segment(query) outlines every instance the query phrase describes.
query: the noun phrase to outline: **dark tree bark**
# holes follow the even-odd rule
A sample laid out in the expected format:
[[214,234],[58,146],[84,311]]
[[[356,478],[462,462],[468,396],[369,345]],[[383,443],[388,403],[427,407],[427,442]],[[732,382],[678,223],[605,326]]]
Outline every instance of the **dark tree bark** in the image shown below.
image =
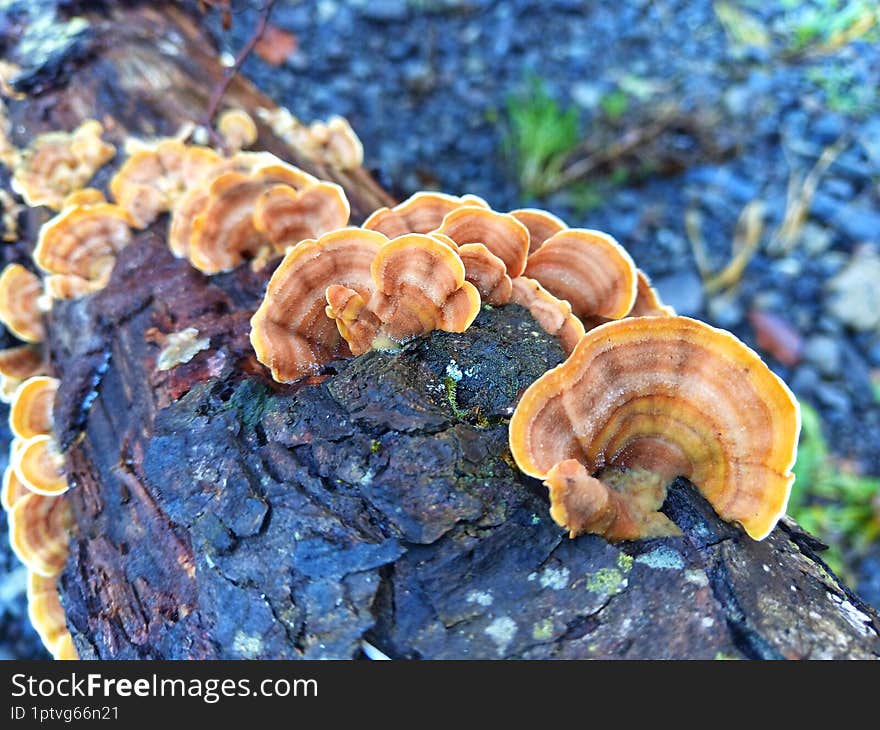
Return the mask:
[[[326,375],[295,386],[279,386],[268,379],[248,344],[248,322],[269,276],[246,268],[210,279],[172,257],[165,244],[162,220],[122,252],[109,287],[90,298],[55,305],[48,321],[52,362],[63,381],[56,406],[56,428],[66,451],[76,525],[61,586],[69,623],[83,658],[305,658],[362,656],[363,640],[396,658],[711,657],[880,657],[879,618],[830,573],[815,552],[821,545],[787,521],[760,544],[719,520],[689,484],[673,483],[664,510],[684,530],[684,536],[611,545],[593,535],[569,541],[549,518],[544,487],[516,471],[507,447],[507,420],[521,391],[563,355],[521,308],[485,309],[464,335],[436,333],[393,354],[373,353],[333,366]],[[115,135],[173,132],[185,119],[198,119],[221,72],[197,23],[171,5],[92,14],[87,35],[50,60],[31,58],[26,97],[9,103],[19,144],[47,128],[70,128],[88,115],[111,120]],[[358,219],[387,199],[364,171],[344,174],[321,167],[261,131],[261,145],[346,188]],[[161,372],[155,364],[168,335],[194,326],[211,344],[187,363]],[[230,99],[246,109],[272,104],[239,78],[230,85]],[[36,210],[24,227],[30,241],[47,213]]]

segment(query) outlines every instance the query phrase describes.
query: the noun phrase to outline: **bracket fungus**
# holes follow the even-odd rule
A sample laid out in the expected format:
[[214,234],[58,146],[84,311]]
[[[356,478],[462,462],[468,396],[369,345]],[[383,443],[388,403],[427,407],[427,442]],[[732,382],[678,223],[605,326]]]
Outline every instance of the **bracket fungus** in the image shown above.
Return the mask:
[[0,490],[0,503],[5,511],[9,512],[19,500],[28,494],[32,493],[15,475],[13,468],[8,465],[3,474],[2,487]]
[[[287,245],[297,243],[301,238],[292,240],[285,235],[301,236],[305,233],[317,236],[347,223],[349,207],[341,188],[331,183],[320,183],[312,176],[275,158],[273,162],[259,166],[250,172],[226,171],[209,181],[205,190],[198,189],[175,209],[168,244],[177,256],[186,256],[194,267],[206,274],[214,274],[230,270],[248,259],[260,262],[282,255]],[[268,221],[267,212],[272,207],[278,214],[278,222]],[[291,188],[291,194],[280,193],[280,186]],[[258,202],[265,193],[270,193],[269,199],[263,198],[258,210]]]
[[20,264],[14,263],[6,266],[0,274],[0,320],[13,335],[28,343],[38,343],[43,341],[45,334],[42,314],[39,303],[43,287],[41,278]]
[[380,232],[391,238],[411,233],[420,233],[424,234],[434,232],[442,225],[443,220],[448,213],[462,206],[475,206],[488,209],[488,204],[476,196],[470,195],[459,197],[437,192],[418,192],[392,208],[382,207],[373,212],[363,224],[363,228]]
[[26,440],[35,436],[50,433],[52,429],[52,414],[55,396],[60,383],[57,379],[46,376],[34,376],[23,382],[16,391],[11,405],[9,418],[11,430],[15,437]]
[[29,344],[0,351],[0,401],[10,403],[18,387],[25,379],[41,374],[44,369],[44,358],[40,349]]
[[566,229],[553,235],[528,257],[524,275],[539,281],[551,294],[570,303],[573,313],[586,323],[594,317],[618,319],[628,315],[635,301],[637,289],[636,267],[628,253],[610,236],[598,231],[583,229]]
[[20,447],[11,453],[11,464],[19,481],[36,494],[48,496],[57,496],[67,491],[68,487],[64,472],[64,459],[53,436],[49,434],[39,434],[21,442]]
[[326,234],[319,239],[303,241],[290,250],[270,280],[264,300],[251,321],[251,338],[258,360],[269,367],[275,380],[288,383],[316,372],[323,365],[339,357],[360,354],[374,348],[395,346],[434,329],[463,332],[479,312],[480,298],[476,288],[465,280],[464,264],[449,243],[424,234],[410,234],[390,240],[378,231],[347,228]]
[[354,355],[361,354],[370,350],[397,346],[425,333],[435,330],[463,333],[478,315],[481,303],[479,292],[465,277],[465,269],[461,258],[446,243],[424,234],[409,234],[388,241],[381,246],[370,267],[374,291],[369,298],[349,288],[336,286],[327,290],[327,315],[333,318]]
[[288,185],[275,185],[262,192],[256,199],[253,216],[254,229],[266,236],[273,249],[277,250],[310,238],[316,238],[323,233],[341,228],[347,224],[350,214],[350,205],[341,187],[334,183],[320,182],[300,191]]
[[632,308],[628,314],[629,317],[648,316],[675,316],[676,312],[671,306],[663,304],[658,292],[653,287],[650,280],[646,274],[640,270],[637,270],[637,289],[635,301]]
[[46,290],[54,298],[75,298],[102,289],[108,282],[119,251],[132,241],[131,227],[136,224],[127,211],[114,203],[74,200],[75,204],[69,205],[59,214],[42,226],[33,255],[34,260],[40,269],[50,275],[46,277]]
[[593,531],[615,541],[674,533],[674,526],[658,511],[665,495],[665,485],[678,475],[689,478],[724,520],[739,523],[755,540],[765,538],[785,511],[791,486],[800,422],[798,403],[786,386],[761,360],[758,355],[731,334],[692,319],[677,317],[633,317],[604,324],[588,332],[565,362],[541,376],[525,392],[510,421],[510,449],[520,469],[550,486],[551,516],[573,535]]
[[570,304],[553,296],[538,282],[527,277],[521,276],[512,280],[512,295],[510,301],[527,309],[545,332],[558,338],[566,354],[570,354],[585,333],[584,325],[572,312]]
[[460,246],[475,243],[481,243],[493,254],[504,262],[508,274],[511,278],[519,276],[524,272],[530,244],[530,237],[528,229],[514,217],[479,206],[465,205],[455,208],[446,215],[436,232],[447,235]]
[[10,545],[17,556],[28,569],[42,576],[49,577],[57,576],[63,569],[69,553],[68,541],[73,519],[68,501],[63,498],[46,496],[30,493],[19,499],[8,513]]
[[[465,267],[466,277],[478,290],[483,301],[488,304],[495,306],[500,306],[506,304],[510,301],[513,291],[512,280],[508,274],[504,261],[494,254],[482,243],[470,243],[457,248],[458,253]],[[446,237],[441,234],[432,234],[433,238],[442,240]],[[454,241],[450,240],[455,247]]]
[[529,208],[513,210],[509,214],[525,226],[529,230],[530,239],[528,255],[530,255],[540,248],[547,239],[563,230],[567,229],[566,223],[553,214],[539,209]]
[[115,153],[114,146],[102,140],[103,127],[97,120],[87,120],[71,133],[61,132],[52,132],[38,136],[22,154],[20,160],[13,173],[12,188],[32,207],[44,205],[59,211],[68,194],[84,186],[99,168],[111,159]]
[[28,574],[27,594],[29,618],[45,647],[55,659],[78,659],[72,643],[72,638],[68,629],[64,610],[60,600],[56,578],[43,576],[33,571]]
[[116,203],[128,212],[137,228],[144,228],[155,220],[161,213],[172,210],[185,192],[205,179],[224,159],[212,149],[195,145],[188,145],[175,138],[161,138],[148,143],[131,144],[134,148],[109,183],[109,190]]
[[234,108],[225,110],[218,118],[216,127],[223,140],[226,147],[230,152],[234,153],[252,145],[258,140],[258,130],[254,121],[247,112],[241,109]]
[[290,382],[317,372],[321,366],[337,358],[352,354],[334,322],[326,313],[328,288],[334,285],[343,286],[367,298],[372,292],[371,266],[378,250],[388,239],[381,233],[353,228],[347,228],[326,234],[319,239],[302,241],[288,252],[270,279],[264,299],[251,320],[251,341],[259,361],[270,368],[273,378],[280,382]]

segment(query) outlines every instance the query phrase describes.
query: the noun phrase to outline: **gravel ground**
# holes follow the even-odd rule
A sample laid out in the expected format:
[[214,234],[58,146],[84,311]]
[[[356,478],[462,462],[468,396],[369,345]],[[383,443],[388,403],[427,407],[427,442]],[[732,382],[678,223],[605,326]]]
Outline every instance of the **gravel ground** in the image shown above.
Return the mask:
[[[613,4],[572,0],[279,0],[271,24],[295,36],[298,48],[277,66],[252,55],[243,69],[263,90],[306,122],[340,113],[348,118],[365,144],[367,163],[382,183],[402,196],[423,188],[477,193],[501,211],[532,203],[550,209],[573,225],[604,229],[619,239],[678,311],[729,329],[760,351],[802,401],[818,408],[833,453],[867,474],[880,474],[880,405],[876,392],[880,361],[880,42],[859,40],[829,52],[790,52],[809,2],[741,2],[752,22],[726,31],[710,0],[632,0]],[[521,194],[513,164],[505,152],[505,107],[511,95],[521,92],[530,76],[542,79],[553,98],[579,112],[584,136],[598,147],[628,130],[646,127],[666,103],[697,122],[696,129],[669,129],[623,178],[606,169],[591,178],[591,199],[567,190],[537,201]],[[737,221],[745,206],[759,200],[763,205],[763,235],[736,288],[727,294],[706,295],[688,237],[686,216],[699,217],[709,265],[717,271],[731,258]],[[839,141],[840,152],[818,181],[805,223],[789,250],[770,253],[768,243],[783,219],[791,176],[804,178],[827,148]],[[0,656],[32,656],[39,650],[32,631],[21,628],[21,580],[8,554],[0,554],[0,568],[8,577],[0,583]],[[256,14],[252,7],[235,14],[231,31],[224,33],[215,14],[207,18],[223,48],[235,54],[253,30]],[[880,607],[880,546],[854,568],[856,590]],[[607,99],[624,93],[628,109],[615,120],[605,111]],[[675,158],[674,174],[650,173],[659,152]],[[735,42],[736,33],[770,33],[766,46]]]

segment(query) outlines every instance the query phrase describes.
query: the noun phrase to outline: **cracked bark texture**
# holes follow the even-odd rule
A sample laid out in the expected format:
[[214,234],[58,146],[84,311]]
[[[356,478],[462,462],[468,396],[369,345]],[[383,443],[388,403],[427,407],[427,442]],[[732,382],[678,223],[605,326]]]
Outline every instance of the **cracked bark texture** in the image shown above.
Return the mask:
[[[160,221],[122,252],[108,288],[89,298],[55,305],[47,320],[52,361],[63,380],[54,416],[69,468],[76,525],[61,588],[70,627],[83,658],[358,658],[365,639],[394,658],[714,658],[878,657],[880,628],[877,616],[833,576],[817,556],[818,542],[786,522],[759,544],[720,520],[684,480],[673,484],[663,510],[685,531],[682,537],[611,545],[592,535],[569,541],[549,517],[545,488],[518,473],[507,448],[507,420],[522,389],[563,358],[560,347],[521,308],[485,309],[465,334],[436,333],[395,353],[373,353],[332,366],[325,375],[290,387],[272,383],[254,358],[247,337],[249,320],[270,274],[243,269],[208,279],[171,256],[164,243],[165,221]],[[171,132],[185,118],[196,118],[220,72],[196,26],[176,8],[135,7],[141,21],[110,11],[88,14],[87,34],[59,55],[28,65],[21,86],[28,96],[8,103],[19,144],[40,130],[72,127],[84,116],[100,116],[119,139],[127,132]],[[346,187],[358,218],[386,199],[362,170],[343,175],[309,163],[262,130],[261,144]],[[156,362],[169,335],[191,326],[210,339],[210,347],[170,371],[158,371]],[[234,102],[248,108],[272,104],[240,79],[230,87]],[[22,256],[46,213],[32,210],[23,222]]]

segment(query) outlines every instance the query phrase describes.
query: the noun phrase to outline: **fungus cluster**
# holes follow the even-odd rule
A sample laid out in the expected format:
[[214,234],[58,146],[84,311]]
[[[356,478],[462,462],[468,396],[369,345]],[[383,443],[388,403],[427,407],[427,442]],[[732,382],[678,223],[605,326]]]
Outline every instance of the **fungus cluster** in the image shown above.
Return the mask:
[[231,270],[247,260],[260,265],[283,254],[286,248],[304,238],[314,237],[347,224],[350,210],[347,199],[338,184],[320,181],[299,169],[265,153],[240,153],[217,165],[201,184],[190,189],[179,201],[173,211],[169,233],[169,245],[175,256],[187,258],[194,267],[207,275]]
[[12,400],[9,419],[13,439],[10,445],[10,462],[4,473],[0,502],[7,512],[10,546],[28,570],[28,607],[30,619],[47,649],[57,658],[77,658],[64,616],[56,581],[67,560],[69,533],[72,523],[71,507],[63,494],[69,489],[64,473],[64,463],[53,434],[52,413],[59,380],[39,374],[24,380],[18,387]]
[[68,194],[83,187],[93,176],[97,170],[111,159],[115,153],[114,146],[102,140],[103,127],[97,120],[87,120],[72,132],[52,132],[37,136],[28,148],[21,153],[12,175],[12,187],[31,207],[43,205],[59,210]]
[[471,324],[482,302],[496,306],[516,303],[528,309],[541,327],[558,338],[569,359],[534,383],[523,395],[510,424],[510,448],[521,471],[545,481],[550,490],[551,516],[573,536],[589,531],[616,540],[676,534],[678,528],[659,512],[669,483],[676,475],[690,477],[723,519],[738,523],[755,539],[766,537],[786,508],[799,426],[798,405],[788,389],[752,351],[731,334],[674,314],[622,247],[606,233],[568,227],[557,217],[532,208],[498,214],[478,197],[419,193],[397,206],[375,211],[360,228],[348,228],[294,244],[270,281],[264,301],[252,319],[251,339],[258,358],[279,382],[290,382],[315,373],[333,359],[400,345],[432,330],[461,331]]
[[333,116],[325,122],[318,121],[308,125],[301,123],[287,108],[268,109],[262,108],[257,111],[259,116],[277,136],[296,149],[301,151],[313,159],[322,162],[328,166],[342,171],[355,169],[363,164],[363,145],[346,119],[339,116]]

